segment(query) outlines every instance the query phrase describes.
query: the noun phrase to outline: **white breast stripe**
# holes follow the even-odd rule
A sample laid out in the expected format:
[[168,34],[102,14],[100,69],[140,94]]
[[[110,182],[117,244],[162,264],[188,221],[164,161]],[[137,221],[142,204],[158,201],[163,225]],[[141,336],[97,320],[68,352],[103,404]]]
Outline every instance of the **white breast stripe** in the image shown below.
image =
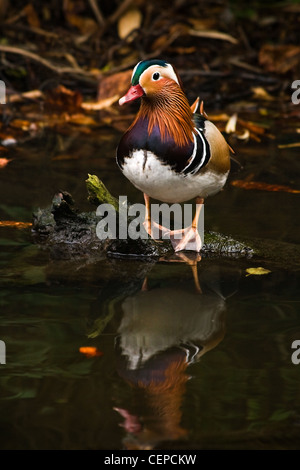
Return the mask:
[[195,129],[196,131],[200,137],[202,141],[203,145],[203,155],[201,160],[198,166],[193,172],[194,173],[195,173],[201,168],[204,163],[206,156],[206,144],[203,136],[201,132],[196,128]]
[[[194,128],[196,132],[197,132],[201,139],[203,144],[203,154],[199,164],[198,165],[191,173],[192,174],[196,173],[202,166],[204,163],[206,156],[206,144],[204,138],[201,133],[197,128]],[[195,159],[197,152],[197,141],[196,136],[197,135],[193,134],[194,140],[194,149],[192,154],[191,159],[187,166],[181,171],[184,172],[192,165],[194,159]]]
[[193,134],[194,144],[194,148],[192,154],[190,158],[190,160],[187,166],[183,168],[184,169],[180,172],[183,172],[187,169],[189,168],[193,161],[196,155],[197,151],[197,141],[196,136],[197,135]]

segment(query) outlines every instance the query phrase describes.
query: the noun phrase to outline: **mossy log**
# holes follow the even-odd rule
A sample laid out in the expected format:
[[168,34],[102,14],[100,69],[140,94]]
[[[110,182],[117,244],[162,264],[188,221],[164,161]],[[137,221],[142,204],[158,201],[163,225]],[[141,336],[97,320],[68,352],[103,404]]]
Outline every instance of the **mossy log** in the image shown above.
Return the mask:
[[[97,238],[96,227],[101,218],[96,215],[96,211],[86,212],[79,212],[74,203],[72,196],[65,191],[61,191],[53,197],[52,206],[45,209],[40,209],[33,215],[33,232],[35,241],[50,248],[55,257],[67,258],[72,257],[105,255],[117,257],[156,258],[166,257],[173,253],[173,249],[169,240],[163,240],[155,241],[150,238],[133,240],[129,238],[124,240],[108,238],[104,240]],[[269,240],[236,240],[230,236],[214,232],[205,232],[201,256],[252,257],[276,260],[280,259],[283,264],[288,259],[289,263],[300,264],[300,250],[298,246]],[[118,212],[119,202],[107,189],[100,179],[94,175],[89,175],[86,184],[89,202],[96,206],[105,203],[111,204]]]

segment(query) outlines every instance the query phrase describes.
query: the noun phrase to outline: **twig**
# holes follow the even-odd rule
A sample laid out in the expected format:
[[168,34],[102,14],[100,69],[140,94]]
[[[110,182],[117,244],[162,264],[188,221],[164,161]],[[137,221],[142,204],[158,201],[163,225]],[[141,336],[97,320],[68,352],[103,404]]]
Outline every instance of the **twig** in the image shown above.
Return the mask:
[[47,55],[51,57],[61,58],[64,57],[67,61],[72,66],[76,69],[81,69],[77,61],[73,55],[67,52],[61,52],[55,51],[47,53],[49,54]]
[[249,52],[253,52],[253,48],[251,46],[244,30],[242,26],[240,25],[238,25],[238,30],[240,34],[240,36],[247,49]]
[[37,35],[41,35],[47,37],[55,39],[59,39],[59,35],[55,33],[41,29],[42,28],[23,26],[25,25],[13,24],[5,24],[5,23],[0,26],[4,29],[8,29],[18,31],[23,31],[27,33],[32,33]]
[[91,8],[93,11],[99,26],[103,27],[105,24],[105,20],[101,12],[97,3],[97,0],[88,0]]
[[124,0],[114,13],[109,17],[108,22],[111,24],[115,23],[119,18],[130,6],[133,2],[133,0]]
[[120,96],[118,94],[111,97],[100,101],[95,103],[91,103],[83,102],[81,105],[82,108],[86,110],[101,110],[109,107],[113,104],[119,100]]
[[234,58],[229,59],[229,63],[234,66],[239,67],[252,72],[259,74],[263,74],[263,70],[255,66],[253,66],[240,60],[239,61],[239,58],[232,57]]
[[32,90],[30,91],[21,93],[11,94],[13,95],[8,95],[8,102],[11,103],[19,102],[24,100],[25,99],[30,99],[34,100],[43,97],[43,93],[39,90]]
[[[176,39],[182,35],[181,31],[179,30],[177,31],[176,31],[170,36],[168,40],[164,42],[163,46],[157,49],[153,52],[148,54],[144,54],[142,58],[144,60],[152,59],[153,58],[161,55],[162,52],[173,43]],[[111,74],[126,70],[136,65],[136,60],[129,62],[113,68],[114,69],[110,69],[109,74]]]
[[[206,37],[212,39],[218,39],[228,41],[235,44],[238,42],[235,38],[227,34],[221,32],[215,31],[198,31],[190,29],[182,28],[178,28],[164,43],[161,47],[157,49],[153,52],[145,55],[142,58],[145,60],[153,58],[160,55],[177,39],[182,36],[189,35],[202,37]],[[124,64],[118,67],[113,68],[110,73],[114,72],[118,72],[129,68],[135,64],[135,62],[129,62],[131,63]],[[130,4],[132,0],[125,0],[120,8],[126,4]],[[209,75],[213,75],[213,73],[209,73]],[[110,16],[109,21],[112,21]],[[218,76],[218,73],[215,74]],[[117,14],[115,13],[113,16]],[[115,19],[112,20],[115,21]]]
[[228,77],[230,74],[230,72],[224,72],[212,70],[206,71],[208,70],[190,69],[189,70],[183,69],[178,69],[178,72],[180,76],[197,76],[197,75],[205,77]]
[[[236,76],[237,72],[233,71],[223,72],[215,70],[208,70],[210,71],[195,69],[190,69],[188,70],[184,69],[178,69],[179,76],[188,76],[186,77],[192,76],[215,77],[227,77]],[[268,76],[262,74],[261,70],[252,70],[253,73],[238,71],[238,77],[247,80],[254,80],[262,82],[271,84],[275,84],[279,82],[279,81],[276,77],[272,77]],[[231,65],[237,65],[236,63]],[[231,59],[230,62],[231,64]]]
[[261,72],[255,72],[251,73],[245,72],[240,72],[239,70],[238,74],[239,78],[241,78],[247,80],[254,80],[275,85],[280,83],[280,81],[278,78],[264,75],[261,74]]
[[41,57],[34,53],[21,48],[16,47],[12,46],[8,46],[0,44],[0,51],[3,52],[15,54],[24,56],[41,64],[45,67],[59,74],[76,74],[92,78],[93,74],[84,70],[80,68],[64,67],[60,67]]
[[227,41],[232,43],[233,44],[237,44],[238,40],[232,36],[228,34],[222,32],[211,30],[206,30],[200,31],[192,29],[188,30],[189,35],[194,36],[208,38],[213,39],[217,39]]
[[17,21],[25,15],[25,12],[24,7],[21,11],[17,11],[19,12],[15,15],[11,17],[6,19],[5,23],[7,24],[11,24],[16,22]]

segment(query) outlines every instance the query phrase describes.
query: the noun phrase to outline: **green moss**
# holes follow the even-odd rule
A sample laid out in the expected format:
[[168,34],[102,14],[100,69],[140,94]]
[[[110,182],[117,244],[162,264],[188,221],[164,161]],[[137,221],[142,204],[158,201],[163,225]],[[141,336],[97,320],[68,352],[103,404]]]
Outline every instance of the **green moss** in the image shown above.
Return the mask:
[[88,201],[92,204],[97,206],[104,203],[111,204],[118,212],[119,208],[119,203],[117,199],[111,195],[101,180],[95,175],[89,175],[86,181],[86,185],[88,193]]

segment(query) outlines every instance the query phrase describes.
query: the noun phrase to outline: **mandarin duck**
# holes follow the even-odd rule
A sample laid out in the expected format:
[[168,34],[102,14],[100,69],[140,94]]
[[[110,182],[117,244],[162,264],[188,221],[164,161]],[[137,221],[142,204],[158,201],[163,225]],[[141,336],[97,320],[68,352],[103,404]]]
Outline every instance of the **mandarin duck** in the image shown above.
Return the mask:
[[117,149],[117,163],[123,173],[135,187],[143,192],[146,209],[144,227],[151,237],[152,231],[150,208],[150,198],[167,203],[181,203],[196,198],[196,212],[191,226],[183,229],[180,238],[177,231],[172,231],[160,227],[163,234],[169,233],[175,251],[190,250],[199,252],[202,244],[197,228],[200,211],[206,197],[216,194],[223,188],[230,170],[230,148],[223,136],[214,124],[207,119],[202,107],[197,113],[199,98],[190,106],[182,87],[182,82],[172,65],[162,60],[145,60],[138,63],[133,70],[130,89],[119,101],[120,105],[141,98],[141,105],[136,117],[121,139]]

